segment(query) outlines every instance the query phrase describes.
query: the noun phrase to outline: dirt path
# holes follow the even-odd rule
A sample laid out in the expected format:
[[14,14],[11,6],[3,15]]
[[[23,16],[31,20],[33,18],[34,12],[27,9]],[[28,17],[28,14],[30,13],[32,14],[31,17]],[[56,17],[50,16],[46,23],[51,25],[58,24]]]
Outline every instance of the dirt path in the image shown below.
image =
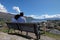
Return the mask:
[[[10,35],[6,33],[0,32],[0,40],[28,40],[28,39],[18,36],[14,35]],[[41,40],[54,40],[56,39],[52,38],[45,36],[41,36]],[[31,40],[33,40],[32,38]]]

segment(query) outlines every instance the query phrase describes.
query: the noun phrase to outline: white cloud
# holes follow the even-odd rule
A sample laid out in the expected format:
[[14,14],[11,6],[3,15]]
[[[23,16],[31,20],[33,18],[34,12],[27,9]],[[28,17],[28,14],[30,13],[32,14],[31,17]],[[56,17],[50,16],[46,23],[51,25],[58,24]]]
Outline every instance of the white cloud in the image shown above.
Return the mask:
[[7,10],[4,5],[3,6],[0,2],[0,12],[7,12]]
[[31,17],[38,19],[40,19],[40,16],[34,15],[28,15]]
[[13,9],[20,13],[21,12],[19,8],[20,7],[15,6],[14,5]]
[[35,15],[30,15],[28,16],[32,17],[36,19],[40,19],[51,18],[60,18],[60,14],[56,14],[52,15],[45,14],[43,15],[39,15],[41,16]]

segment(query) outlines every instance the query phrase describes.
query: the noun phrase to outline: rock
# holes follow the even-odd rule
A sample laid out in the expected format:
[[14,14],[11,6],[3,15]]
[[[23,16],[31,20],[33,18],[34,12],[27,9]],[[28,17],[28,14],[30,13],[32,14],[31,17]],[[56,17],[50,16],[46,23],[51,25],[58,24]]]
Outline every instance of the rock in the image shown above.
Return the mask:
[[[14,35],[10,35],[6,33],[0,32],[0,40],[30,40],[28,39],[27,39],[23,37]],[[54,40],[56,39],[46,36],[41,36],[41,39],[39,40]],[[31,40],[33,40],[32,38]],[[30,36],[31,36],[31,35],[30,34]],[[33,36],[33,35],[32,34],[32,36]]]

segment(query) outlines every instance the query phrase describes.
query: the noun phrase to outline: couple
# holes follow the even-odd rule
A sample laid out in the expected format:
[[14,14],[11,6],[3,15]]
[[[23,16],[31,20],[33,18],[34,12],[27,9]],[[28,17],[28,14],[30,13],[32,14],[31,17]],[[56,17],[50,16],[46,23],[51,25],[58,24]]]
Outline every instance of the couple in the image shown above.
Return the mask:
[[24,17],[24,13],[22,12],[20,12],[20,15],[15,15],[13,19],[12,17],[12,22],[19,23],[25,23],[26,22],[26,18]]

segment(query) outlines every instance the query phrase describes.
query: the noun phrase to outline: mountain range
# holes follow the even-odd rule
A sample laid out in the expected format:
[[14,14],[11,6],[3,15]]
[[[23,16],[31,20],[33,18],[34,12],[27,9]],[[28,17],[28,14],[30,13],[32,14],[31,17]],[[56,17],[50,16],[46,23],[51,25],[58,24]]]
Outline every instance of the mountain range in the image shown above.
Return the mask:
[[8,13],[0,12],[0,20],[3,19],[5,21],[9,20],[15,15]]
[[[60,18],[51,18],[39,19],[35,19],[31,17],[26,17],[27,21],[30,22],[39,22],[47,20],[60,20]],[[12,17],[14,17],[14,15],[10,13],[8,13],[0,12],[0,19],[3,18],[3,20],[11,20]]]
[[60,18],[56,18],[58,17],[54,18],[47,18],[43,20],[60,20]]
[[36,19],[32,20],[35,22],[40,22],[48,20],[60,20],[60,18],[47,18],[43,19]]

